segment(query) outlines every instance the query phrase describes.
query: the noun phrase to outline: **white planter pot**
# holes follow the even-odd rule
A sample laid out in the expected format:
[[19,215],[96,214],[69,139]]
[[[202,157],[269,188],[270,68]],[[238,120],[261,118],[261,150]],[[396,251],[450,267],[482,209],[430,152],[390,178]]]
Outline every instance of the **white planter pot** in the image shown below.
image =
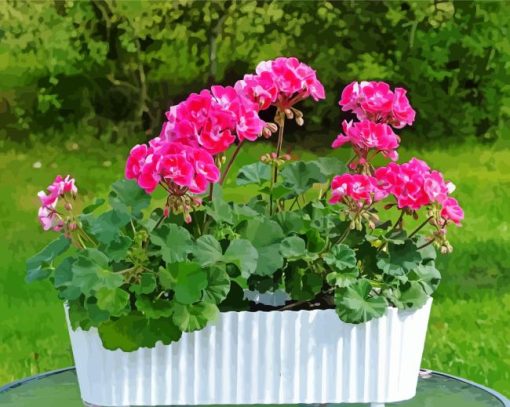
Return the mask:
[[154,349],[143,348],[133,352],[111,351],[104,349],[96,329],[86,331],[69,329],[82,399],[88,403],[99,406],[230,404],[276,404],[364,402],[382,403],[399,401],[412,398],[415,394],[432,298],[422,308],[411,312],[389,308],[383,317],[358,325],[348,324],[341,321],[334,310],[256,312],[222,312],[217,322],[201,331],[186,334],[177,342],[170,345],[157,344]]

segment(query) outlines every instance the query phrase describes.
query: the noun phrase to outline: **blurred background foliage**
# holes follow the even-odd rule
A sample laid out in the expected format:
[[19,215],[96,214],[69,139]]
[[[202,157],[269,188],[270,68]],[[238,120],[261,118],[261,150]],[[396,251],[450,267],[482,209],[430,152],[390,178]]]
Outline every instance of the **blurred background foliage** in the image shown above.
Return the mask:
[[[24,141],[29,134],[45,135],[73,131],[73,127],[92,136],[106,134],[114,140],[124,140],[135,132],[144,131],[149,137],[158,134],[165,109],[181,100],[191,91],[197,91],[214,83],[232,84],[244,74],[253,70],[259,61],[282,55],[296,56],[316,69],[328,92],[328,100],[316,106],[308,116],[308,131],[324,132],[338,126],[338,98],[341,87],[354,79],[383,80],[408,88],[413,105],[419,113],[415,128],[416,141],[426,138],[461,140],[472,137],[487,141],[495,140],[508,130],[510,111],[510,59],[509,24],[510,2],[428,1],[413,2],[243,1],[66,1],[6,1],[0,9],[0,136]],[[318,138],[318,144],[328,145],[333,134]]]

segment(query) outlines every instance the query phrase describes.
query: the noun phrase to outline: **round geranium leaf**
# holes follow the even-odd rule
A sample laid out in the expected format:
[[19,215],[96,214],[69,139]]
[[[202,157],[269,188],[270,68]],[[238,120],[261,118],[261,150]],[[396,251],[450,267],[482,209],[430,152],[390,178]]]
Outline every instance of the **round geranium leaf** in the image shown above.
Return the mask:
[[354,251],[348,246],[344,244],[333,245],[330,252],[326,253],[323,258],[325,262],[335,270],[342,271],[348,269],[352,269],[356,267],[356,255]]
[[369,281],[365,280],[358,280],[357,282],[345,288],[338,288],[335,293],[335,301],[337,313],[342,321],[350,323],[362,323],[381,316],[385,313],[387,307],[387,303],[385,298],[372,292],[372,287]]
[[190,332],[202,329],[206,326],[208,322],[213,320],[217,317],[219,310],[215,304],[204,302],[205,303],[188,304],[186,305],[174,302],[173,305],[173,311],[172,318],[174,323],[184,332]]

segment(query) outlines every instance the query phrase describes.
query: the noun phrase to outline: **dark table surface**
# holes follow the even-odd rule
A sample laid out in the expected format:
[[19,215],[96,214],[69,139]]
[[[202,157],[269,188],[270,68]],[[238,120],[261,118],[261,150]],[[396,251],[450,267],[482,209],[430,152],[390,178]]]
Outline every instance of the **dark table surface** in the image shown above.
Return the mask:
[[[510,407],[510,403],[505,397],[490,389],[468,381],[437,372],[432,372],[420,375],[416,397],[411,400],[397,403],[387,403],[386,407],[396,406],[403,407]],[[83,406],[80,397],[76,374],[74,368],[66,368],[21,380],[7,385],[0,388],[0,406],[19,407],[76,407]],[[362,406],[367,406],[367,404],[341,404],[349,407]]]

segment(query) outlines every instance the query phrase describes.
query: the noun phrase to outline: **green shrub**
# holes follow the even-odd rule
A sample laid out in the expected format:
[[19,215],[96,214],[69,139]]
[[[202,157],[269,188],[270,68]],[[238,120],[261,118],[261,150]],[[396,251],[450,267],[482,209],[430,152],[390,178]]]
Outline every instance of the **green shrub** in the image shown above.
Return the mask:
[[309,129],[322,132],[321,143],[327,145],[338,127],[338,121],[324,118],[339,116],[336,103],[342,86],[355,79],[384,80],[405,86],[417,111],[417,140],[424,137],[464,139],[473,135],[485,140],[491,140],[508,130],[510,87],[507,80],[510,67],[510,45],[507,40],[510,5],[504,2],[429,1],[425,2],[299,2],[295,1],[265,2],[246,1],[206,2],[189,1],[149,2],[133,1],[49,2],[10,1],[2,4],[0,14],[0,137],[22,138],[31,132],[61,127],[68,123],[85,122],[101,131],[112,126],[117,137],[123,137],[136,130],[144,130],[153,135],[157,133],[165,110],[191,91],[197,91],[215,82],[232,83],[254,69],[256,61],[282,55],[294,55],[315,68],[323,82],[329,84],[328,97],[309,117]]

